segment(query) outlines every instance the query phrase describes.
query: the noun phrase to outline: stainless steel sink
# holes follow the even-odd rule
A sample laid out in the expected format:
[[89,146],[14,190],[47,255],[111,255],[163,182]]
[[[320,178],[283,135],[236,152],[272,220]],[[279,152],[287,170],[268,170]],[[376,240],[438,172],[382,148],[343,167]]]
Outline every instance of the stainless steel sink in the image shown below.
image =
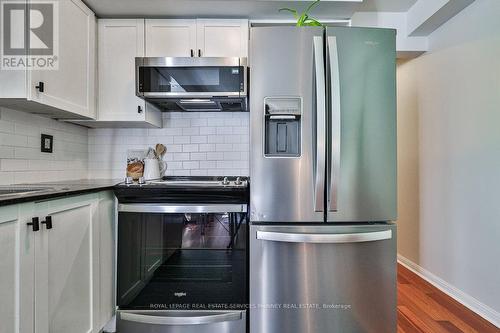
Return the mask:
[[31,193],[38,192],[51,191],[55,189],[51,187],[41,187],[19,186],[0,186],[0,197],[3,196],[21,195]]

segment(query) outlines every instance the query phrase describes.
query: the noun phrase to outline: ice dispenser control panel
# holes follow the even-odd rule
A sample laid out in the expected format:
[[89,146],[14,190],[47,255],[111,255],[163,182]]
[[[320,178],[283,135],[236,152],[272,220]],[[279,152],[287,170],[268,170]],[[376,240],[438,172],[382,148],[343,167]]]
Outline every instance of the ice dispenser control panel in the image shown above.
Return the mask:
[[264,152],[266,157],[298,157],[301,153],[301,127],[302,101],[300,97],[267,97],[264,99],[265,111],[265,129],[264,136],[265,150]]

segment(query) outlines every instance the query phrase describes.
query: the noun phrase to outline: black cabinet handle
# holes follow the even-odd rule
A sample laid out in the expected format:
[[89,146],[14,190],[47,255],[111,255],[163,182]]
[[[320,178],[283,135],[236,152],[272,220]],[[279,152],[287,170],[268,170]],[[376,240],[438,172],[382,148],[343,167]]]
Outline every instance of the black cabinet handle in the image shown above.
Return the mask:
[[47,230],[48,229],[52,229],[52,220],[51,216],[46,216],[45,221],[40,222],[43,224],[45,224]]
[[198,49],[198,57],[199,57],[203,56],[201,54],[201,49]]
[[37,232],[35,231],[39,231],[39,218],[37,217],[33,217],[32,220],[32,222],[28,222],[27,224],[28,226],[32,226],[32,231]]
[[44,92],[44,82],[39,82],[37,86],[34,87],[40,92]]
[[141,106],[138,106],[137,108],[137,112],[139,113],[143,113],[141,112],[143,111]]
[[192,48],[190,51],[190,56],[193,57],[194,57],[194,51]]

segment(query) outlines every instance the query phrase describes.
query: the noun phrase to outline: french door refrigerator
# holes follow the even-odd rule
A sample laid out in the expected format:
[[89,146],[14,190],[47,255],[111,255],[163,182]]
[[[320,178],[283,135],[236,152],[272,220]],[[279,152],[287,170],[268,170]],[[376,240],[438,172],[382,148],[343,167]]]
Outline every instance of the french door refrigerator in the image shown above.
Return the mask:
[[250,333],[327,333],[396,332],[396,226],[390,222],[396,219],[396,140],[395,31],[387,29],[339,27],[253,27],[250,36],[251,152],[250,161],[251,185],[250,196]]

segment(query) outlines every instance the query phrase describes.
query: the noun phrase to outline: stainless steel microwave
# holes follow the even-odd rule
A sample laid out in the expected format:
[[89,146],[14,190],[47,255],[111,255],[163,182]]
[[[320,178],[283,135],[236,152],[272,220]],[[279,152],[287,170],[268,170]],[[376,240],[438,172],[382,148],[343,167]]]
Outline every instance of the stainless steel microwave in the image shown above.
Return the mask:
[[136,95],[158,106],[165,111],[247,111],[247,59],[234,57],[139,57],[135,59],[136,65]]

